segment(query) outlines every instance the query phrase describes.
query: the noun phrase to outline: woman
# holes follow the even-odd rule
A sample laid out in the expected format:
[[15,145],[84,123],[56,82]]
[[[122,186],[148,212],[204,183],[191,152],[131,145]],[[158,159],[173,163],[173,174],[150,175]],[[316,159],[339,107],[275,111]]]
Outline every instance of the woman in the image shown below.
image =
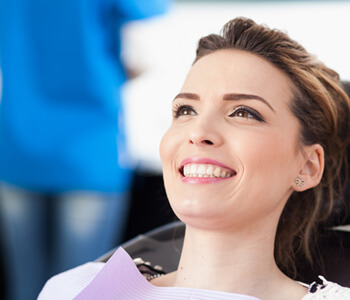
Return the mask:
[[222,36],[210,35],[200,40],[195,61],[180,92],[173,101],[173,122],[163,139],[160,147],[166,191],[173,210],[186,225],[184,244],[177,271],[163,276],[152,276],[144,280],[125,252],[120,248],[106,265],[89,264],[60,275],[48,282],[41,295],[42,299],[48,298],[52,291],[67,290],[67,281],[77,299],[92,299],[98,297],[108,299],[289,299],[350,299],[350,290],[324,280],[323,285],[306,286],[285,275],[295,273],[295,252],[302,251],[307,259],[313,260],[312,246],[318,229],[326,220],[343,191],[344,179],[342,166],[346,165],[345,149],[349,142],[349,128],[350,102],[342,87],[337,74],[326,67],[283,33],[255,24],[251,19],[237,18],[225,24]]

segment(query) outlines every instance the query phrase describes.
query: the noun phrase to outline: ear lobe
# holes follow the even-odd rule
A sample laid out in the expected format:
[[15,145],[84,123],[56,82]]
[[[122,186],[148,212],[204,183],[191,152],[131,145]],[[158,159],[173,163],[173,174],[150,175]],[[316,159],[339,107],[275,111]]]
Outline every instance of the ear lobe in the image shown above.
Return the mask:
[[297,191],[304,191],[308,189],[312,188],[318,185],[321,180],[323,174],[324,166],[324,151],[322,146],[318,144],[316,144],[309,146],[303,146],[305,156],[305,160],[303,165],[299,172],[298,176],[303,180],[302,186],[294,184],[294,189]]

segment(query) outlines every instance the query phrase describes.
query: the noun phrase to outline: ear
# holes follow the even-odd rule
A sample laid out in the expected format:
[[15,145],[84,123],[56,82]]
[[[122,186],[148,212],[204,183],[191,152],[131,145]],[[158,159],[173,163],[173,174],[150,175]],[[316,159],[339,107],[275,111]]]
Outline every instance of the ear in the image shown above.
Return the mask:
[[321,180],[323,174],[324,166],[324,151],[322,146],[318,144],[314,144],[310,146],[303,146],[303,152],[305,159],[299,171],[298,177],[302,184],[298,184],[294,183],[294,189],[297,191],[304,191],[308,189],[312,188],[318,185]]

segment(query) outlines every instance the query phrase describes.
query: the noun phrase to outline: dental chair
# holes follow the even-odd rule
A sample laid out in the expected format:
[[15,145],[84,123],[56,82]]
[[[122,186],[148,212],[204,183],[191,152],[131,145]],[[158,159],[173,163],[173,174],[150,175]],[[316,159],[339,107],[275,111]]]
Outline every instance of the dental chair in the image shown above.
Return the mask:
[[[165,225],[138,236],[122,244],[121,247],[128,252],[133,259],[140,257],[145,261],[149,261],[153,265],[161,265],[165,273],[168,273],[176,270],[179,260],[182,247],[185,230],[185,226],[181,221],[177,221]],[[96,260],[102,262],[107,262],[109,258],[113,255],[117,248],[115,248]]]

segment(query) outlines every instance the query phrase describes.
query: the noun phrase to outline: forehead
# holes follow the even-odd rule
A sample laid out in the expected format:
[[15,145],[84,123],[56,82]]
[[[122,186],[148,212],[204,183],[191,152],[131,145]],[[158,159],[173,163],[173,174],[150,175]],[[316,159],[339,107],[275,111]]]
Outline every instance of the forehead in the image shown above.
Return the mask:
[[235,92],[244,93],[252,93],[272,101],[280,99],[289,102],[291,98],[291,82],[287,75],[265,59],[252,53],[240,50],[230,49],[225,50],[218,50],[199,59],[192,67],[187,76],[182,89],[183,92],[193,92],[206,95],[213,94],[222,94]]

